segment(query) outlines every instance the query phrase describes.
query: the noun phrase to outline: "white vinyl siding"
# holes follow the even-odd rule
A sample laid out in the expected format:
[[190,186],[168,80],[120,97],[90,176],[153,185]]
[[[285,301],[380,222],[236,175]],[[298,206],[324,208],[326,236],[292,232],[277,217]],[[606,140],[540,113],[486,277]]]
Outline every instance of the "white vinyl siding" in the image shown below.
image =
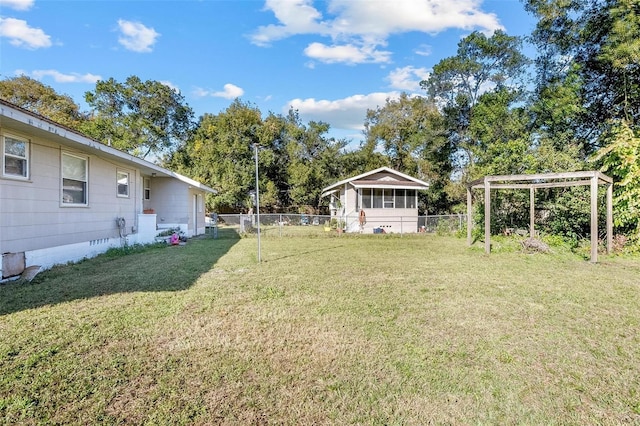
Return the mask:
[[29,176],[29,141],[25,139],[10,135],[2,135],[2,147],[3,157],[2,172],[3,176],[7,177],[27,179]]
[[88,204],[88,158],[64,153],[62,153],[62,167],[62,205],[85,206]]

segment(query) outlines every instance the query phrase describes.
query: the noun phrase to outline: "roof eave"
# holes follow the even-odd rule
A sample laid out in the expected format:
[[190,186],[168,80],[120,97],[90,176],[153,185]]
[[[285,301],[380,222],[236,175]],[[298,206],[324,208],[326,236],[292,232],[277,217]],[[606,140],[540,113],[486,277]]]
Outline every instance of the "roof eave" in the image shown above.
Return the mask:
[[210,193],[217,193],[217,191],[192,179],[169,170],[148,161],[111,147],[86,136],[75,130],[59,124],[51,120],[3,100],[0,100],[0,120],[5,119],[15,123],[14,125],[24,130],[28,129],[38,135],[43,135],[71,148],[81,148],[96,154],[102,154],[136,166],[142,173],[150,175],[157,175],[174,178]]
[[372,175],[381,172],[385,171],[411,181],[419,184],[425,186],[424,190],[429,187],[429,183],[423,181],[395,170],[388,167],[384,166],[350,178],[345,179],[323,189],[322,194],[326,193],[331,190],[347,183],[358,180],[362,179],[364,177]]

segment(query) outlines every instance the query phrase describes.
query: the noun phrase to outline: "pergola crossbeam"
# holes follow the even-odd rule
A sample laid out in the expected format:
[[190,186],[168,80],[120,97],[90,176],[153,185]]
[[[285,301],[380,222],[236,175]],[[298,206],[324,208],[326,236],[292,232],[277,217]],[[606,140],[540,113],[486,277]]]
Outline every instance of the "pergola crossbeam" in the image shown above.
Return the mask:
[[599,171],[578,171],[576,172],[550,173],[529,174],[507,175],[498,175],[490,176],[472,181],[468,185],[476,187],[475,186],[486,181],[493,182],[507,182],[520,181],[529,182],[542,180],[547,181],[565,179],[589,179],[595,176],[604,183],[613,183],[613,179]]
[[[557,182],[535,183],[491,183],[491,189],[514,189],[545,188],[568,187],[577,186],[581,186],[590,185],[591,181],[589,178],[585,180],[563,181]],[[477,184],[472,187],[474,189],[480,189],[484,188],[484,183],[480,184]]]

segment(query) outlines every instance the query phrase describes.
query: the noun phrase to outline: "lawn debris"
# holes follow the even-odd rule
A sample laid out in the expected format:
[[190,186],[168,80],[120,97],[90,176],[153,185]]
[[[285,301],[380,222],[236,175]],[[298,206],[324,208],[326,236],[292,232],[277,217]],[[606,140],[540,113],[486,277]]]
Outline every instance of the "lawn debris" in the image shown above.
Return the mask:
[[549,246],[545,243],[535,238],[529,237],[522,241],[522,247],[525,252],[530,253],[548,253],[550,250]]
[[20,277],[19,282],[24,283],[30,283],[35,277],[38,273],[42,271],[42,270],[41,266],[37,265],[33,265],[26,268],[22,273]]

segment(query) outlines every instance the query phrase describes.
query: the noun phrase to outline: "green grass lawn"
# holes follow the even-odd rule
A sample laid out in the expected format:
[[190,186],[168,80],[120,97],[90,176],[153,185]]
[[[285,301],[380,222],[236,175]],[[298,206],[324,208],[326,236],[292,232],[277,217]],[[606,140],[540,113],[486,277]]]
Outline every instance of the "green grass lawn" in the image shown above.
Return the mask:
[[109,255],[42,273],[29,285],[0,285],[0,422],[27,424],[409,424],[640,424],[640,259],[605,257],[596,265],[561,250],[549,255],[501,251],[485,256],[481,247],[467,248],[463,239],[436,236],[326,235],[281,238],[275,233],[262,239],[262,265],[256,265],[256,237],[238,239],[221,231],[222,239],[194,239],[180,247],[154,247],[124,255]]

